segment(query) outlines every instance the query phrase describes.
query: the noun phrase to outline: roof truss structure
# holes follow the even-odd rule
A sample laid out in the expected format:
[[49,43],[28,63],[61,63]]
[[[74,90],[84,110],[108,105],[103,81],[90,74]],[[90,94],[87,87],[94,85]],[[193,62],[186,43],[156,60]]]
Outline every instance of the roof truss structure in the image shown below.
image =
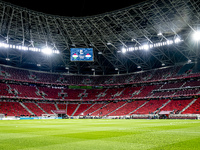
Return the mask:
[[[31,46],[40,48],[46,45],[59,50],[60,54],[56,56],[46,56],[32,52],[29,53],[16,50],[0,50],[0,62],[20,67],[34,66],[38,69],[37,64],[41,64],[39,69],[58,72],[63,71],[68,67],[69,72],[83,74],[92,74],[91,69],[95,69],[96,74],[110,74],[134,72],[140,70],[147,70],[159,67],[163,64],[168,65],[175,65],[176,63],[185,62],[189,60],[195,61],[199,56],[198,48],[191,40],[191,34],[200,27],[200,2],[193,0],[150,0],[140,4],[131,6],[123,9],[108,13],[93,16],[83,17],[67,17],[55,16],[33,11],[28,9],[16,6],[6,2],[0,1],[0,42],[5,42],[10,44]],[[122,47],[139,46],[145,43],[151,43],[165,41],[168,39],[173,39],[180,36],[183,42],[177,45],[173,45],[154,48],[149,51],[135,51],[124,54],[120,52]],[[93,47],[95,57],[94,62],[70,62],[70,47]],[[9,63],[4,60],[8,58],[12,59]],[[162,36],[158,36],[158,33],[162,33]]]

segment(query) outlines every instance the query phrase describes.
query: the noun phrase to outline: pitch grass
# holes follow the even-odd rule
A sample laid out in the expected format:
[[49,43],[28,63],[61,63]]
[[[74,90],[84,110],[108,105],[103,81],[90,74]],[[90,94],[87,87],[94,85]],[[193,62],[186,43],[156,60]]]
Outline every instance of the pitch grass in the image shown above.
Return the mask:
[[152,150],[200,150],[200,120],[76,120],[70,119],[72,120],[29,120],[7,121],[0,121],[0,150],[70,150],[138,150],[143,150],[147,149]]

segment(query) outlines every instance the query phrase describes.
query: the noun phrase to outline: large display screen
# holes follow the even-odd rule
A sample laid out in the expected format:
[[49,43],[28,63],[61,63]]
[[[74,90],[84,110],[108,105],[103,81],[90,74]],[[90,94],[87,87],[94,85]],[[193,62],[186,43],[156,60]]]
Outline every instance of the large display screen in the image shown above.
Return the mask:
[[70,60],[73,61],[94,61],[93,52],[93,48],[71,48],[70,51]]

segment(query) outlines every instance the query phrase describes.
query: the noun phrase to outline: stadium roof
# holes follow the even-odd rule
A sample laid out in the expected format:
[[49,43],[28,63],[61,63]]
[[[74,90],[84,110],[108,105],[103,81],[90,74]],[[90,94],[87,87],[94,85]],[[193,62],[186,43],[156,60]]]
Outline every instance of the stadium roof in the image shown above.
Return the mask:
[[27,3],[27,0],[3,0],[5,1],[14,4],[18,6],[24,7],[35,11],[42,12],[48,14],[63,16],[74,17],[76,17],[91,16],[117,10],[123,8],[146,1],[146,0],[123,1],[110,0],[108,4],[108,1],[106,0],[68,0],[67,2],[62,0],[58,0],[55,2],[56,1],[43,0],[41,4],[41,2],[40,0],[28,1]]
[[[35,69],[58,72],[67,72],[68,68],[70,73],[88,74],[92,74],[92,69],[95,69],[96,74],[112,74],[132,72],[140,70],[147,70],[164,66],[169,66],[189,61],[197,61],[199,57],[198,45],[191,40],[192,33],[199,29],[200,13],[200,2],[193,0],[150,0],[136,5],[132,5],[128,7],[110,12],[83,17],[68,17],[46,14],[8,3],[0,1],[0,42],[21,46],[33,46],[38,48],[42,48],[46,45],[60,51],[60,54],[48,56],[40,53],[20,51],[15,49],[0,49],[0,63],[7,64],[19,67]],[[75,47],[93,47],[95,57],[94,62],[70,62],[70,49]],[[139,47],[145,44],[152,44],[165,42],[177,39],[175,38],[180,38],[182,42],[175,44],[166,45],[154,47],[148,50],[136,50],[124,53],[121,52],[122,48]]]

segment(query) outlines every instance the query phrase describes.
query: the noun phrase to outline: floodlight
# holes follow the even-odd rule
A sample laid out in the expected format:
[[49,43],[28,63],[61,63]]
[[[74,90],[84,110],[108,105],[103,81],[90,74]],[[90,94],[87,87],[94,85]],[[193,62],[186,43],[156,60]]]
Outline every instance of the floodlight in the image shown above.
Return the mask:
[[133,51],[134,49],[134,47],[130,47],[129,50],[129,51]]
[[22,46],[21,49],[25,51],[26,50],[28,50],[28,47],[24,46]]
[[174,41],[176,43],[182,42],[181,41],[181,40],[178,36]]
[[143,45],[143,49],[147,51],[149,50],[149,45],[145,44],[147,45]]
[[198,41],[200,41],[200,31],[195,31],[193,34],[193,40]]
[[53,52],[51,48],[47,47],[46,47],[41,50],[44,54],[45,54],[49,55],[53,53],[51,52]]
[[8,58],[6,58],[6,61],[10,61],[10,59]]
[[167,40],[167,45],[169,45],[173,44],[173,41],[171,40]]
[[126,49],[124,48],[122,48],[122,53],[125,53],[126,51]]
[[161,36],[163,35],[163,34],[161,32],[156,35]]
[[0,47],[8,48],[9,46],[9,44],[0,42]]

